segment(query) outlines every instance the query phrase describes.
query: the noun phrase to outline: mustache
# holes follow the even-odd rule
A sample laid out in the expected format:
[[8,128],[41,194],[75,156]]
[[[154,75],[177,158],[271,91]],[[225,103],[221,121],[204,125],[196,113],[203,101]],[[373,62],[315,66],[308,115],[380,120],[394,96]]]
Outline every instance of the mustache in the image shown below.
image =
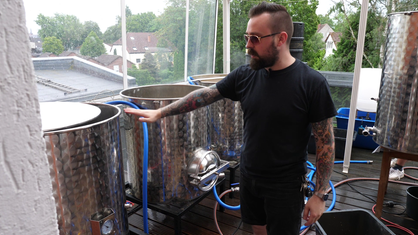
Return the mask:
[[247,52],[249,55],[258,56],[258,53],[254,51],[254,50],[250,48],[250,50],[249,48]]

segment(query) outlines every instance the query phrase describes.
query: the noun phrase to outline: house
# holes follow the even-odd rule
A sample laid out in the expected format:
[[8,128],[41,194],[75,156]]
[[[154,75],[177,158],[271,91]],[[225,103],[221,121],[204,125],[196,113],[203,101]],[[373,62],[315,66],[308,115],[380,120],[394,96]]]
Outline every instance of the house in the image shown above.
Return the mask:
[[36,57],[40,55],[41,52],[42,54],[42,39],[39,37],[35,35],[30,35],[29,39],[30,43],[32,57]]
[[106,54],[111,55],[113,55],[112,46],[112,45],[105,43],[103,43],[104,46],[106,50]]
[[326,45],[326,51],[324,57],[325,58],[333,54],[334,54],[333,50],[337,50],[337,46],[341,39],[342,33],[340,32],[332,32],[330,33],[329,33],[325,41]]
[[[138,33],[127,33],[126,40],[126,47],[128,56],[128,60],[135,64],[137,67],[144,62],[145,57],[145,53],[150,53],[154,55],[158,52],[165,52],[170,53],[172,50],[168,48],[161,48],[157,47],[158,40],[154,33],[144,32]],[[122,56],[122,39],[118,39],[113,45],[111,50],[111,54],[114,54]]]
[[321,33],[322,35],[322,40],[324,43],[327,37],[328,37],[329,33],[334,32],[332,28],[327,24],[319,24],[317,29],[317,33]]
[[[117,55],[110,55],[104,54],[98,57],[88,59],[88,61],[98,64],[113,70],[117,72],[123,73],[123,59],[121,56]],[[127,60],[127,68],[131,68],[133,64],[131,61]]]
[[72,51],[66,51],[62,52],[59,56],[59,57],[74,56],[80,56],[78,54]]

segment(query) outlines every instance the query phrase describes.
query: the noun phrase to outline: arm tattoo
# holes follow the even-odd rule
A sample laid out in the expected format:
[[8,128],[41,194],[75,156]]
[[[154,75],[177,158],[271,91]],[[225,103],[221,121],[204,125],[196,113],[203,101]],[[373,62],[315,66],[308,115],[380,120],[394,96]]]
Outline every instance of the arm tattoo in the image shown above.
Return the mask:
[[177,101],[161,109],[161,117],[164,117],[189,112],[196,109],[201,107],[206,106],[219,100],[223,98],[216,87],[216,84],[206,88],[199,89],[190,93],[184,97]]
[[325,192],[328,187],[328,183],[330,179],[332,172],[334,163],[335,153],[334,148],[335,148],[333,128],[332,121],[332,117],[327,119],[316,123],[312,123],[312,130],[315,138],[316,144],[316,165],[317,167],[316,176],[317,177],[316,190],[314,191]]

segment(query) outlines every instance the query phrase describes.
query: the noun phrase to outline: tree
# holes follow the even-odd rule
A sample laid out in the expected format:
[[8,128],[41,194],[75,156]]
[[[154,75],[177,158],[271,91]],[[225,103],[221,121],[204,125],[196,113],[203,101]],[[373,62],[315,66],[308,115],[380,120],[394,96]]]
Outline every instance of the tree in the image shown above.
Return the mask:
[[149,73],[151,77],[156,78],[157,74],[157,66],[156,61],[154,57],[151,53],[147,52],[146,52],[144,56],[144,60],[145,60],[141,65],[141,69],[143,70],[147,70]]
[[43,52],[49,52],[54,54],[57,55],[61,54],[64,50],[64,46],[62,44],[61,40],[58,39],[54,36],[50,37],[45,37],[42,44]]
[[99,25],[95,22],[91,21],[87,21],[83,24],[83,28],[81,38],[84,39],[89,35],[91,31],[95,32],[98,37],[102,39],[103,34],[101,33]]
[[103,41],[106,43],[112,44],[116,41],[121,38],[122,34],[121,33],[121,24],[118,24],[111,26],[107,28],[103,35]]
[[50,37],[54,36],[62,41],[63,45],[66,50],[70,49],[74,49],[82,44],[82,38],[81,38],[83,26],[77,17],[72,15],[57,14],[53,17],[49,17],[39,14],[35,22],[42,28],[38,32],[39,36],[44,40],[46,37]]
[[127,19],[126,28],[127,26],[127,32],[154,32],[158,30],[157,26],[156,21],[157,18],[155,14],[151,12],[147,12],[145,13],[144,13],[133,15],[128,18]]
[[307,61],[308,65],[314,69],[319,70],[321,69],[324,63],[325,48],[325,44],[322,40],[322,34],[318,33],[316,33],[306,42],[306,46],[304,48],[305,57],[307,58],[306,63]]
[[[359,27],[360,13],[359,7],[356,12],[351,14],[342,8],[341,9],[346,16],[346,24],[342,32],[341,40],[337,47],[337,49],[334,54],[328,59],[327,57],[327,64],[324,68],[331,71],[340,71],[353,72],[355,63],[357,46],[357,40]],[[381,60],[380,53],[381,47],[384,42],[384,34],[383,36],[385,21],[384,17],[380,16],[377,11],[373,10],[373,8],[369,8],[366,28],[362,68],[379,67]]]
[[101,55],[106,53],[106,50],[103,44],[103,41],[97,36],[95,32],[92,31],[87,37],[82,45],[80,49],[80,53],[85,56],[97,57]]

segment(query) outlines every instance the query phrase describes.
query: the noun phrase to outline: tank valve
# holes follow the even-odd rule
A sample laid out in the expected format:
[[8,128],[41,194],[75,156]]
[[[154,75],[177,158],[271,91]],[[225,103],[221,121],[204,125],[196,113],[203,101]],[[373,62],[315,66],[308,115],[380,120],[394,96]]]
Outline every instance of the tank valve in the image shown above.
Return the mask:
[[362,132],[362,135],[367,136],[372,135],[370,136],[375,136],[377,132],[378,134],[379,132],[379,131],[375,126],[371,127],[367,127],[367,125]]

